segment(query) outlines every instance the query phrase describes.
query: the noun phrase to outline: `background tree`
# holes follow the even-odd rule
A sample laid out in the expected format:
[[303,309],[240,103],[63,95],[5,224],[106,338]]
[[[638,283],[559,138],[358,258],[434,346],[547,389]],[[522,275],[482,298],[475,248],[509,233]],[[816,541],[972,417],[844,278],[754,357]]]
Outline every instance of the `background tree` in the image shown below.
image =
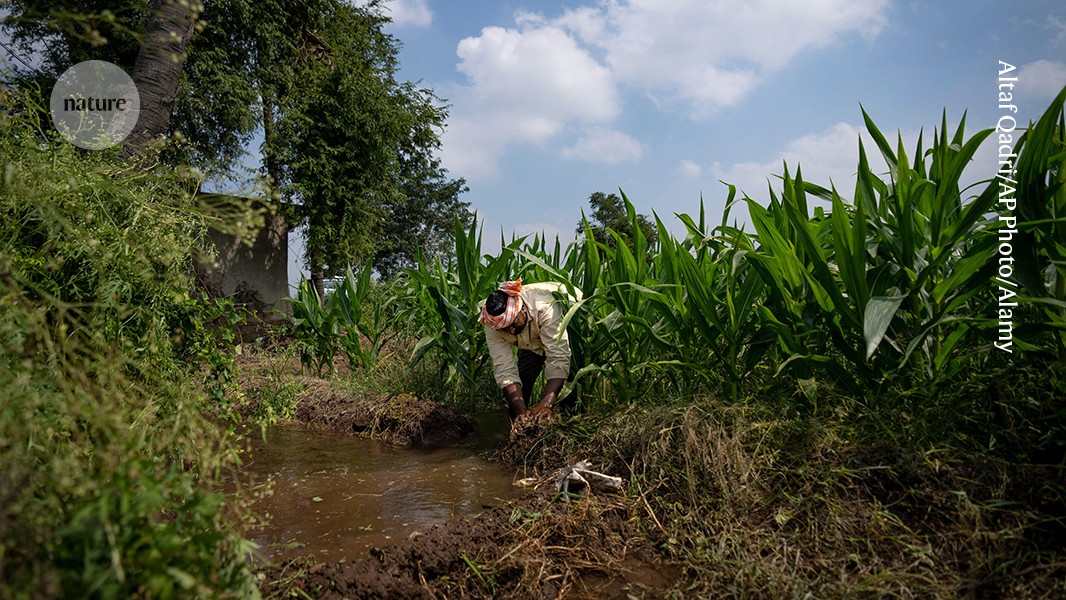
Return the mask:
[[467,202],[460,201],[459,196],[468,189],[464,179],[449,179],[434,152],[440,145],[436,129],[447,115],[437,106],[438,102],[423,91],[421,100],[410,107],[427,113],[416,119],[417,125],[410,130],[408,138],[402,143],[399,159],[401,190],[397,204],[386,206],[386,216],[379,231],[379,239],[373,259],[374,266],[381,276],[387,278],[397,273],[401,269],[414,267],[420,255],[428,259],[447,256],[453,249],[454,219],[458,219],[468,228],[474,217]]
[[387,18],[372,8],[357,8],[342,2],[332,2],[308,24],[307,45],[314,50],[302,57],[300,84],[278,93],[272,140],[263,149],[277,164],[277,177],[284,192],[297,206],[295,212],[306,239],[306,263],[314,283],[321,290],[322,278],[341,273],[346,266],[380,257],[385,262],[379,270],[389,274],[415,257],[419,246],[432,247],[448,232],[436,222],[450,223],[455,215],[467,210],[457,195],[466,188],[462,180],[449,181],[432,152],[440,146],[438,136],[447,113],[433,93],[396,80],[398,42],[382,30]]
[[[150,98],[165,96],[160,103],[170,107],[160,112],[152,129],[167,134],[180,130],[189,141],[182,153],[170,152],[164,157],[170,162],[192,162],[204,169],[225,170],[236,162],[255,127],[258,104],[249,63],[248,40],[253,25],[267,22],[255,19],[250,5],[244,0],[209,2],[205,5],[177,0],[10,0],[2,24],[23,56],[36,55],[40,66],[37,70],[21,69],[19,76],[42,90],[50,90],[61,73],[76,63],[92,59],[110,61],[132,74],[142,96],[142,115],[146,90]],[[149,51],[142,60],[148,61],[139,76],[135,65],[142,52],[142,39],[153,45],[168,44],[167,52]],[[150,81],[165,74],[167,94],[153,93]],[[184,57],[184,62],[153,65],[152,60],[170,59],[165,54]],[[189,27],[188,16],[199,12],[195,27]],[[262,17],[280,18],[277,14],[263,10]],[[178,38],[177,46],[171,36],[171,30]],[[165,114],[170,122],[160,121]]]
[[187,51],[202,5],[194,0],[151,0],[151,15],[147,21],[139,50],[135,60],[131,76],[140,96],[140,108],[138,121],[123,147],[123,156],[129,158],[141,152],[147,144],[168,132],[174,103],[178,94],[181,75],[187,55]]
[[[420,247],[431,255],[451,240],[452,218],[469,219],[468,206],[457,199],[466,188],[463,179],[451,180],[434,156],[447,112],[432,92],[396,80],[398,42],[382,30],[388,20],[375,0],[357,7],[342,0],[219,0],[207,2],[195,33],[189,41],[168,131],[181,131],[188,140],[181,153],[172,153],[166,158],[224,172],[236,165],[252,135],[261,127],[263,169],[281,197],[292,204],[291,222],[302,229],[307,241],[305,260],[320,290],[323,275],[340,271],[349,264],[374,259],[382,261],[381,273],[390,273],[408,264]],[[136,63],[142,34],[157,5],[139,0],[13,0],[4,23],[19,47],[28,54],[44,46],[41,70],[23,75],[36,80],[40,89],[50,89],[57,75],[74,63],[92,58],[107,60],[131,71]]]
[[[592,211],[588,218],[595,240],[612,248],[616,247],[615,238],[608,233],[608,229],[613,230],[623,236],[628,246],[632,247],[633,230],[624,202],[619,195],[612,193],[608,195],[601,192],[594,192],[589,196],[589,201]],[[639,227],[647,241],[649,249],[654,247],[658,239],[657,230],[652,220],[643,214],[637,214],[637,220]],[[575,230],[579,235],[584,233],[584,221],[579,221]]]

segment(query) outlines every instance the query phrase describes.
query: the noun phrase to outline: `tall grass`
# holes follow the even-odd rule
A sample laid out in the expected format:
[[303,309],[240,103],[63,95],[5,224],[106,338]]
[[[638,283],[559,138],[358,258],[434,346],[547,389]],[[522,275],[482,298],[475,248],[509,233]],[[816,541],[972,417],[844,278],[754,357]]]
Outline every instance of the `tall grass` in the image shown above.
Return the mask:
[[[186,181],[176,174],[131,169],[100,154],[85,153],[64,142],[36,118],[44,113],[41,97],[21,92],[5,95],[0,110],[0,372],[0,580],[0,597],[194,597],[257,594],[243,555],[247,548],[235,529],[244,507],[239,495],[223,494],[221,476],[237,465],[237,453],[213,416],[220,407],[196,384],[207,344],[192,338],[206,330],[200,306],[190,296],[193,252],[201,247],[209,217],[198,205]],[[183,329],[191,321],[200,327]]]

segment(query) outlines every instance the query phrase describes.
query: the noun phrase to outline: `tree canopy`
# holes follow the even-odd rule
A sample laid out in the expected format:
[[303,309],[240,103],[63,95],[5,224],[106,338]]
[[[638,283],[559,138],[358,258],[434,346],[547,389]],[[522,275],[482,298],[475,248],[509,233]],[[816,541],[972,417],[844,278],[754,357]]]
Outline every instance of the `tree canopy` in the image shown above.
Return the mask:
[[[606,245],[612,248],[616,248],[616,239],[609,234],[608,230],[612,230],[622,236],[628,246],[632,247],[633,227],[624,201],[619,195],[612,193],[594,192],[589,196],[589,201],[592,211],[588,218],[588,222],[596,241]],[[652,220],[643,214],[636,214],[636,221],[650,248],[656,244],[658,237],[656,228]],[[576,232],[581,235],[585,230],[585,219],[584,214],[582,220],[577,223]]]
[[[383,30],[388,21],[377,0],[357,6],[341,0],[206,0],[194,34],[189,41],[168,132],[180,132],[187,142],[166,158],[224,172],[239,164],[244,150],[259,132],[263,132],[262,170],[278,196],[289,204],[292,223],[302,228],[307,241],[305,260],[316,280],[350,264],[376,260],[383,275],[410,264],[419,250],[434,256],[451,239],[453,218],[470,221],[469,205],[458,198],[466,189],[463,179],[450,179],[434,155],[447,114],[444,103],[430,91],[397,79],[399,42]],[[40,51],[41,69],[20,74],[45,91],[67,67],[88,59],[108,60],[132,72],[148,22],[162,0],[12,0],[4,24],[19,48],[28,54]]]

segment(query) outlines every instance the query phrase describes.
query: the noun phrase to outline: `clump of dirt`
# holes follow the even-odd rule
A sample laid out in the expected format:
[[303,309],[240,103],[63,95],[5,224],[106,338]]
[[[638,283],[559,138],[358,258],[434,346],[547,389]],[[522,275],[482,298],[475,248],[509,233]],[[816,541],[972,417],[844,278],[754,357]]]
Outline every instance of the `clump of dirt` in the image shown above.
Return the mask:
[[493,459],[506,465],[517,468],[522,467],[542,470],[563,467],[569,458],[564,450],[567,446],[562,439],[563,435],[559,430],[557,422],[542,423],[538,422],[515,423],[510,433],[508,443],[493,454]]
[[[396,445],[414,446],[451,444],[460,441],[472,433],[475,421],[449,407],[405,393],[375,394],[371,393],[355,394],[337,380],[304,375],[294,356],[268,351],[250,351],[238,357],[239,385],[244,395],[238,412],[245,416],[256,414],[264,397],[277,397],[279,390],[291,388],[294,402],[291,419],[314,427],[369,436]],[[337,356],[338,372],[347,371],[347,361],[341,356]]]
[[295,413],[295,419],[313,426],[368,435],[394,444],[407,445],[438,445],[457,442],[472,433],[474,424],[472,419],[448,407],[404,393],[355,396],[335,388],[324,381],[316,381],[302,394]]

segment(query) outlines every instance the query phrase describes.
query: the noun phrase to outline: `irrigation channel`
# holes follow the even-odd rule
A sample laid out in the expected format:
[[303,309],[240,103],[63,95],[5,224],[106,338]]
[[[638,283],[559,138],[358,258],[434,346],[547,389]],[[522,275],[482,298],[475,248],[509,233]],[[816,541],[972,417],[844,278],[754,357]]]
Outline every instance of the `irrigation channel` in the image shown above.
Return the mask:
[[431,448],[406,448],[391,446],[372,439],[296,425],[275,426],[267,431],[266,439],[256,433],[247,436],[250,446],[244,469],[254,482],[272,480],[272,494],[256,502],[255,511],[270,516],[265,525],[248,533],[249,538],[260,546],[264,559],[283,560],[311,555],[327,561],[365,556],[370,548],[396,541],[437,524],[476,515],[486,507],[522,493],[513,485],[514,471],[485,457],[494,449],[506,443],[507,417],[492,416],[479,423],[474,434],[460,445]]

